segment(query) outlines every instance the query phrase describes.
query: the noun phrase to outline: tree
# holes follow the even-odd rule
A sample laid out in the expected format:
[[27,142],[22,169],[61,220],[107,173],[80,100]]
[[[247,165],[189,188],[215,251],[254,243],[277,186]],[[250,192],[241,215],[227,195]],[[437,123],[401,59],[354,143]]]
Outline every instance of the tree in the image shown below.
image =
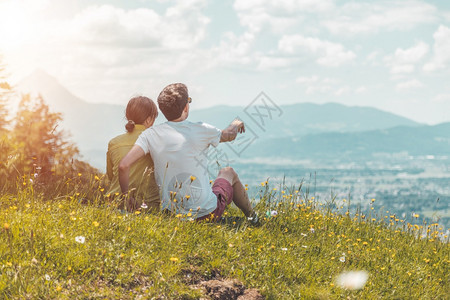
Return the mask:
[[9,123],[8,118],[8,102],[11,95],[11,88],[6,80],[5,67],[2,61],[2,57],[0,54],[0,188],[2,188],[6,183],[10,174],[9,174],[8,170],[9,168],[8,164],[9,158],[14,146],[10,139],[8,135],[8,127]]
[[59,125],[62,118],[60,113],[51,112],[41,96],[33,98],[29,95],[24,95],[21,100],[15,121],[14,129],[13,133],[15,141],[19,146],[19,158],[20,166],[19,171],[23,174],[37,174],[44,182],[56,173],[56,166],[67,166],[79,152],[76,146],[66,140],[66,135],[64,131],[60,130]]
[[[0,191],[14,192],[18,187],[27,187],[31,178],[34,189],[47,195],[60,195],[63,191],[68,192],[86,185],[90,175],[99,173],[99,171],[83,161],[78,160],[79,152],[76,146],[68,140],[68,136],[59,125],[62,120],[62,114],[51,111],[41,96],[35,97],[28,95],[22,95],[16,116],[9,122],[9,116],[8,103],[13,94],[12,88],[7,82],[7,77],[4,73],[5,69],[2,64],[0,55]],[[24,181],[17,184],[16,178]]]
[[9,124],[8,117],[8,101],[11,94],[11,87],[6,80],[5,69],[6,69],[3,63],[2,62],[2,58],[0,55],[0,136],[5,134],[7,130]]

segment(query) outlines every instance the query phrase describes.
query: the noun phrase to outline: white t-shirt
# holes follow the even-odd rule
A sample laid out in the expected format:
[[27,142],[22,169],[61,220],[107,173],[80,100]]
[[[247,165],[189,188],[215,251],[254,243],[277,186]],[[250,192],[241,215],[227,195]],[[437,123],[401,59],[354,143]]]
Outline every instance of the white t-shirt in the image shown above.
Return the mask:
[[191,213],[193,217],[202,217],[214,211],[217,206],[217,198],[212,191],[207,168],[208,164],[206,152],[210,145],[216,146],[220,143],[221,130],[206,123],[193,123],[186,120],[179,122],[173,122],[169,121],[146,129],[138,138],[135,144],[142,148],[146,154],[150,153],[154,162],[156,183],[160,186],[162,209],[168,209],[174,212],[184,214]]

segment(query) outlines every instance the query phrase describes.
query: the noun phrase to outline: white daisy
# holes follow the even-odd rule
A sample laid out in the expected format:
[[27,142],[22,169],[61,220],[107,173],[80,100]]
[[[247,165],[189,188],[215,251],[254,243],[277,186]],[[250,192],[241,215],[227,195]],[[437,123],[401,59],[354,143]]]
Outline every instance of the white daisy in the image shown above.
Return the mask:
[[352,271],[346,272],[339,274],[336,280],[337,285],[343,288],[351,290],[355,290],[362,289],[366,283],[368,279],[369,275],[368,272],[363,270],[364,271]]
[[78,243],[84,244],[85,242],[85,237],[83,236],[77,236],[76,238],[75,236],[75,241]]

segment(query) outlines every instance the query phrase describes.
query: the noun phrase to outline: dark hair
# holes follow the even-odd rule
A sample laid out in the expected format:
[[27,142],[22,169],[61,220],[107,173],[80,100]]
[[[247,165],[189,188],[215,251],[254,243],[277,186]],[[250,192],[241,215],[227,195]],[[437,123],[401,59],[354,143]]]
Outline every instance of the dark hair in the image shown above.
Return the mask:
[[175,83],[167,86],[162,90],[158,97],[158,104],[159,108],[169,122],[180,117],[185,107],[188,102],[188,90],[185,84],[179,83]]
[[135,124],[143,124],[148,117],[152,117],[154,120],[158,115],[158,111],[156,106],[154,102],[150,98],[143,96],[137,96],[130,99],[126,108],[125,114],[128,122],[125,127],[128,132],[132,132],[134,130]]

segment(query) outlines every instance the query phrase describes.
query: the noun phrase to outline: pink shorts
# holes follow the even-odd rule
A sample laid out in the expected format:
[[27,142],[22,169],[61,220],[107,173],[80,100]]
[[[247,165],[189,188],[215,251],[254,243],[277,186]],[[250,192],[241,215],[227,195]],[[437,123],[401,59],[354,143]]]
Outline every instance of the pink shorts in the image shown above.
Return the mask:
[[221,217],[223,214],[227,205],[231,204],[233,197],[233,190],[232,186],[229,181],[223,178],[217,178],[214,183],[212,187],[212,192],[216,195],[217,199],[217,207],[214,211],[209,214],[196,219],[197,220],[201,220],[208,219],[215,220]]

